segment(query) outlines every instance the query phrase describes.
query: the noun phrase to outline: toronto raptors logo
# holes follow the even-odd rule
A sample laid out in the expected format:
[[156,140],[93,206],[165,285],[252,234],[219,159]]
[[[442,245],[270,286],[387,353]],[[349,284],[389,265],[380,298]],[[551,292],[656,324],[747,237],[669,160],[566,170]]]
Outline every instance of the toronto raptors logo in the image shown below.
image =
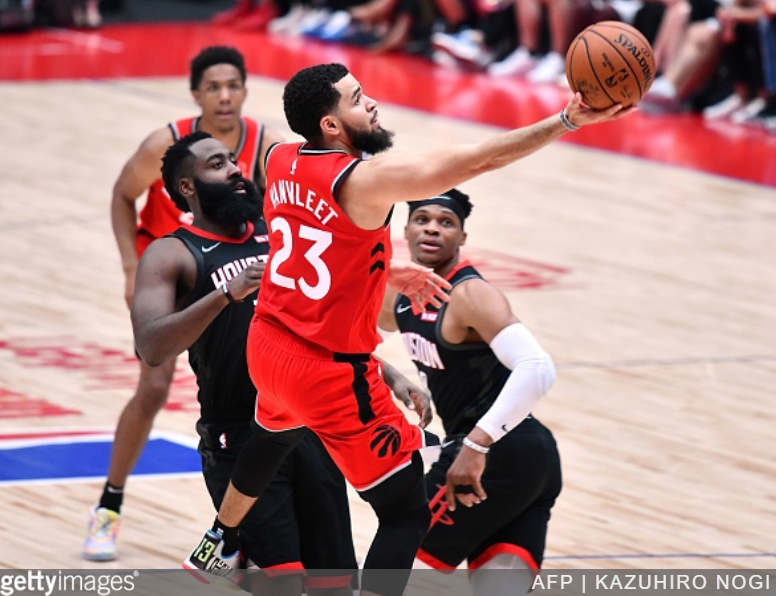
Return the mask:
[[401,444],[401,437],[398,429],[389,425],[382,425],[373,430],[370,446],[371,451],[379,458],[383,458],[389,455],[392,456],[396,454]]

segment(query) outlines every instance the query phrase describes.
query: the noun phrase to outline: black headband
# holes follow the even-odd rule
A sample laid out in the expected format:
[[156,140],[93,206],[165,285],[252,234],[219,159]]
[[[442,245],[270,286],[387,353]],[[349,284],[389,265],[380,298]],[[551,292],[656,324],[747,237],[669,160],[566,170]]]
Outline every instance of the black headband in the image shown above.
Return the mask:
[[409,205],[409,211],[410,217],[417,208],[429,205],[440,205],[453,211],[458,217],[460,221],[462,229],[463,229],[466,216],[463,208],[458,201],[444,195],[440,195],[426,200],[410,202]]

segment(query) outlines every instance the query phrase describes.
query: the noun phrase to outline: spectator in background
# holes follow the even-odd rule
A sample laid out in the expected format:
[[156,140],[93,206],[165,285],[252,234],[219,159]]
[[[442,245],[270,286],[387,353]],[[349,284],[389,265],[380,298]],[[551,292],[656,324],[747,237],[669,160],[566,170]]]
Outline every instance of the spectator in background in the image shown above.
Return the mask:
[[[488,73],[494,76],[524,75],[530,82],[539,83],[552,82],[558,79],[565,71],[565,55],[572,38],[591,21],[592,10],[588,0],[514,0],[519,43],[515,50],[503,60],[495,62],[488,67]],[[549,37],[548,44],[543,44],[542,36],[545,10]]]
[[[649,92],[640,104],[646,112],[673,112],[682,110],[686,101],[692,94],[701,90],[711,78],[719,64],[722,41],[722,27],[716,15],[721,5],[717,0],[681,0],[670,5],[667,11],[666,26],[672,27],[670,42],[665,32],[660,46],[661,58],[658,64],[661,74],[655,80]],[[686,28],[676,27],[677,14],[683,11],[687,13]]]
[[58,27],[74,27],[94,29],[102,26],[102,18],[99,6],[99,0],[43,0],[35,3],[35,9],[37,20],[44,25],[50,25]]

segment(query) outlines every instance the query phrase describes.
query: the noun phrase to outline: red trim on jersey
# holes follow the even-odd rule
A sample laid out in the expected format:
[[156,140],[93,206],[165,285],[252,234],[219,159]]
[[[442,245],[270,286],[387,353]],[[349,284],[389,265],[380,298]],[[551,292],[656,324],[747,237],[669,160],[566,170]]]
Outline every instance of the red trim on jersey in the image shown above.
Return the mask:
[[449,272],[445,278],[446,281],[448,281],[459,271],[465,267],[472,266],[470,260],[465,260],[456,264],[453,269]]
[[469,564],[470,574],[480,568],[496,556],[502,554],[510,554],[515,556],[524,561],[532,569],[536,572],[534,575],[538,575],[539,567],[530,553],[525,549],[517,545],[508,543],[497,543],[489,547],[479,556]]
[[351,587],[352,575],[348,574],[349,575],[323,577],[319,576],[306,576],[304,583],[305,587],[309,589],[320,589],[343,588]]
[[205,231],[200,228],[187,224],[180,225],[180,228],[185,229],[202,238],[225,243],[237,244],[241,244],[247,241],[250,236],[254,234],[254,224],[251,222],[247,222],[246,230],[241,237],[237,238],[222,236]]

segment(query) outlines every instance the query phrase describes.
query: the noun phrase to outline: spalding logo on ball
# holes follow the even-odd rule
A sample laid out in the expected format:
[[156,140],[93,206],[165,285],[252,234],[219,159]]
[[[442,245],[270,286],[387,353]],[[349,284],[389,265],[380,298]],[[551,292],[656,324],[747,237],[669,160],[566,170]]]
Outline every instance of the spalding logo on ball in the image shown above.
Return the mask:
[[586,104],[595,109],[605,109],[618,103],[628,107],[640,101],[651,87],[656,71],[653,51],[648,41],[637,29],[625,23],[614,21],[603,21],[588,27],[577,36],[571,44],[566,55],[566,75],[572,91],[581,93]]

